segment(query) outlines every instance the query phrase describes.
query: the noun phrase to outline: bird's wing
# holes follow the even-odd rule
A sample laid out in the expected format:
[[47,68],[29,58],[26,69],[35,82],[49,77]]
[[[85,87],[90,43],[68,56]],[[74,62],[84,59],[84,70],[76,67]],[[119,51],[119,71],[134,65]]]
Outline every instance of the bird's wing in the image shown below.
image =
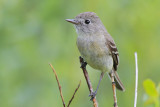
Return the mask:
[[108,34],[106,37],[106,44],[108,47],[112,56],[113,60],[113,66],[115,71],[116,71],[119,63],[119,55],[118,50],[112,37]]

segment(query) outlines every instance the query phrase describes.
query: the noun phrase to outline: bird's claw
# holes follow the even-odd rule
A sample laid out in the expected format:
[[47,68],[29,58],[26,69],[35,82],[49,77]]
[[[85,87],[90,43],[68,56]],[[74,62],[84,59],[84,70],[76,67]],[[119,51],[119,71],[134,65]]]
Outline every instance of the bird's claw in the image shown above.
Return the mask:
[[90,92],[92,93],[88,95],[91,96],[91,100],[90,98],[91,102],[93,99],[93,97],[94,99],[97,93],[96,91],[94,92]]
[[81,62],[81,67],[79,68],[86,68],[87,62],[83,62],[82,64]]

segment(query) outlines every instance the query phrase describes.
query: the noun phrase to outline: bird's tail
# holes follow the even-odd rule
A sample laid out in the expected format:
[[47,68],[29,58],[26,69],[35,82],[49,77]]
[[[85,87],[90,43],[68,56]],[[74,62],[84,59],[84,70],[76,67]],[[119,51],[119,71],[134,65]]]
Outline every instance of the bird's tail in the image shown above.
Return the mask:
[[[116,86],[116,88],[122,91],[125,91],[125,88],[120,79],[117,72],[113,70],[114,71],[110,71],[114,73],[114,78]],[[110,78],[111,77],[111,73],[109,73]]]

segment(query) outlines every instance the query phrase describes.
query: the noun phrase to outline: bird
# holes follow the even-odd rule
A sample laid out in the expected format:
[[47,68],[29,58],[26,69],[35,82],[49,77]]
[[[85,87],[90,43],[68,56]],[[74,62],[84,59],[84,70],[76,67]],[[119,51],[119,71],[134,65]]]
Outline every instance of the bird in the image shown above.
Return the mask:
[[72,23],[75,27],[77,34],[78,34],[77,39],[77,46],[80,53],[82,57],[88,65],[97,70],[101,71],[101,73],[98,85],[96,91],[91,93],[90,95],[93,99],[96,96],[99,85],[105,73],[107,73],[109,76],[111,80],[112,84],[114,99],[114,104],[117,105],[116,92],[115,87],[120,90],[123,91],[125,91],[124,85],[122,83],[118,75],[117,71],[119,63],[119,55],[118,50],[115,43],[114,39],[112,37],[108,32],[100,19],[95,12],[83,12],[78,15],[73,19],[66,19],[66,21]]

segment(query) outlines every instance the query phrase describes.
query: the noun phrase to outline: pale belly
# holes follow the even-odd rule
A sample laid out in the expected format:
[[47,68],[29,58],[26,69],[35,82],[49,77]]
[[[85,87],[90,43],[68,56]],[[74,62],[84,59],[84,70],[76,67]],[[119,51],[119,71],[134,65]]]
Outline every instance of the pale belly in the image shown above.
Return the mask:
[[85,37],[78,37],[77,40],[77,45],[82,57],[84,58],[84,59],[92,68],[100,70],[103,72],[110,72],[112,69],[113,65],[113,61],[112,57],[109,52],[107,46],[105,44],[105,40],[103,38],[99,39],[94,39],[93,37],[89,38],[91,37],[86,38],[88,37],[83,38]]

